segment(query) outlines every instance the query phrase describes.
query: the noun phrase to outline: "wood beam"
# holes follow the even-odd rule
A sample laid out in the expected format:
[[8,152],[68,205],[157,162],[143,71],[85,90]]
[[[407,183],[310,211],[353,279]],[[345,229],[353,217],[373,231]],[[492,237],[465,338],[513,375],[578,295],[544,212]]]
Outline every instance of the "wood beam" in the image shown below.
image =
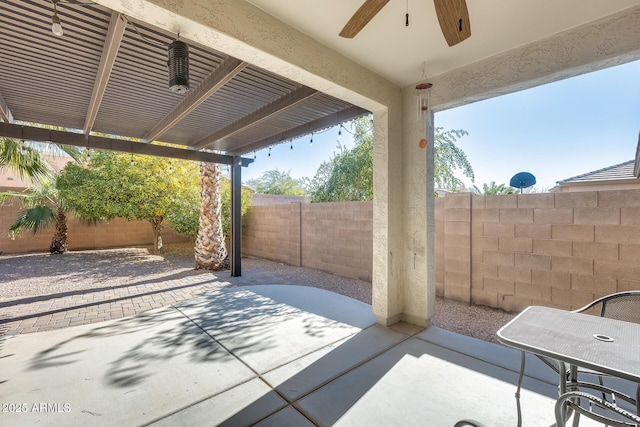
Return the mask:
[[1,92],[0,95],[0,118],[6,123],[13,123],[14,119],[12,114],[7,104],[2,96]]
[[[203,151],[198,151],[178,148],[137,142],[129,140],[117,139],[85,134],[53,130],[49,129],[0,122],[0,137],[11,138],[30,141],[49,142],[60,144],[96,149],[118,151],[122,152],[180,159],[185,160],[209,162],[233,166],[234,156],[224,155]],[[239,161],[242,166],[248,166],[254,159],[242,158]]]
[[126,18],[121,14],[116,12],[112,12],[111,18],[96,77],[83,129],[84,133],[88,134],[93,127],[112,71],[127,24]]
[[251,142],[235,150],[227,152],[228,154],[237,155],[242,155],[250,152],[259,150],[268,146],[276,144],[286,140],[299,137],[306,134],[319,131],[370,113],[369,111],[356,106],[352,106],[335,113],[321,118],[281,133],[257,141]]
[[319,92],[306,86],[302,86],[292,92],[274,101],[218,131],[213,133],[194,144],[194,148],[204,148],[206,147],[218,150],[225,151],[226,147],[218,143],[225,139],[234,135],[248,128],[267,120],[275,115],[293,107],[317,95]]
[[195,88],[187,94],[179,104],[143,136],[143,140],[149,142],[157,139],[210,97],[249,65],[233,57],[228,57]]

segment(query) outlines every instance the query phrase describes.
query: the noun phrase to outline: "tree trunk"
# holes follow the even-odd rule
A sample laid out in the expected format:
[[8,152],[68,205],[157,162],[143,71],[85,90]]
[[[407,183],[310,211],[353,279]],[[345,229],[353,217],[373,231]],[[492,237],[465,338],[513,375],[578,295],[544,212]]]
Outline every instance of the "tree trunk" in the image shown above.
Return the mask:
[[56,214],[55,230],[53,238],[49,249],[51,254],[61,254],[67,251],[67,245],[68,233],[65,212],[58,210]]
[[195,248],[195,269],[204,269],[216,271],[229,268],[223,234],[221,212],[220,184],[221,176],[220,166],[216,164],[202,162],[200,166],[201,184],[201,193],[199,227]]
[[159,254],[161,251],[163,245],[162,240],[161,232],[162,228],[162,224],[163,218],[156,218],[148,220],[152,224],[153,234],[153,245],[152,254]]

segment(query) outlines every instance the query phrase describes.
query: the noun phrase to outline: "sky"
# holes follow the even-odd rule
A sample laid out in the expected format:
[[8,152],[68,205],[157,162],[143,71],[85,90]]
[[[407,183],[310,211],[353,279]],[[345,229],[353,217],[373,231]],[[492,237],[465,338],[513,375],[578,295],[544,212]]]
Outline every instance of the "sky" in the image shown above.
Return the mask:
[[[548,190],[561,180],[635,159],[640,129],[640,60],[622,65],[440,112],[435,114],[435,126],[441,126],[445,129],[463,129],[470,134],[459,139],[457,144],[466,154],[476,174],[474,183],[460,173],[456,174],[468,185],[476,184],[480,189],[484,183],[508,184],[512,176],[521,171],[532,173],[538,181],[534,187],[538,192]],[[272,147],[270,157],[267,149],[258,151],[254,163],[243,170],[243,181],[259,177],[263,172],[274,169],[289,171],[293,178],[313,177],[322,162],[329,159],[336,150],[338,139],[349,148],[353,146],[352,131],[347,123],[339,136],[337,127],[313,136],[313,144],[309,145],[310,135],[293,141],[293,151],[288,143]]]

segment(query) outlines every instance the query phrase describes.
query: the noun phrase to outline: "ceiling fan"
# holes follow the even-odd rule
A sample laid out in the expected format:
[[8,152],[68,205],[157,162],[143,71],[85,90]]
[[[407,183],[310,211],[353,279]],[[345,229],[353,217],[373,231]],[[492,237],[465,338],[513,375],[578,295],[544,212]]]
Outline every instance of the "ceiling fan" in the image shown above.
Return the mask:
[[[466,0],[434,0],[435,9],[442,32],[449,46],[453,46],[468,38],[471,34],[470,23]],[[365,0],[361,7],[359,8],[343,28],[339,35],[346,38],[354,38],[376,15],[390,0]]]

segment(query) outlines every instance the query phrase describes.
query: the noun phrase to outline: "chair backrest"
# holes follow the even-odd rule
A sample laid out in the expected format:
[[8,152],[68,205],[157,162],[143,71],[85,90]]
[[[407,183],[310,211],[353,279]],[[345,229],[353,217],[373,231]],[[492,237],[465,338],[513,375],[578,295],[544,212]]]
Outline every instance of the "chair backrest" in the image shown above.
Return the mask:
[[629,293],[617,294],[613,298],[603,301],[601,316],[604,317],[636,323],[640,323],[640,292],[627,292]]
[[588,305],[576,311],[578,312],[598,310],[600,316],[613,319],[636,323],[640,323],[640,291],[628,291],[609,295],[594,301]]

